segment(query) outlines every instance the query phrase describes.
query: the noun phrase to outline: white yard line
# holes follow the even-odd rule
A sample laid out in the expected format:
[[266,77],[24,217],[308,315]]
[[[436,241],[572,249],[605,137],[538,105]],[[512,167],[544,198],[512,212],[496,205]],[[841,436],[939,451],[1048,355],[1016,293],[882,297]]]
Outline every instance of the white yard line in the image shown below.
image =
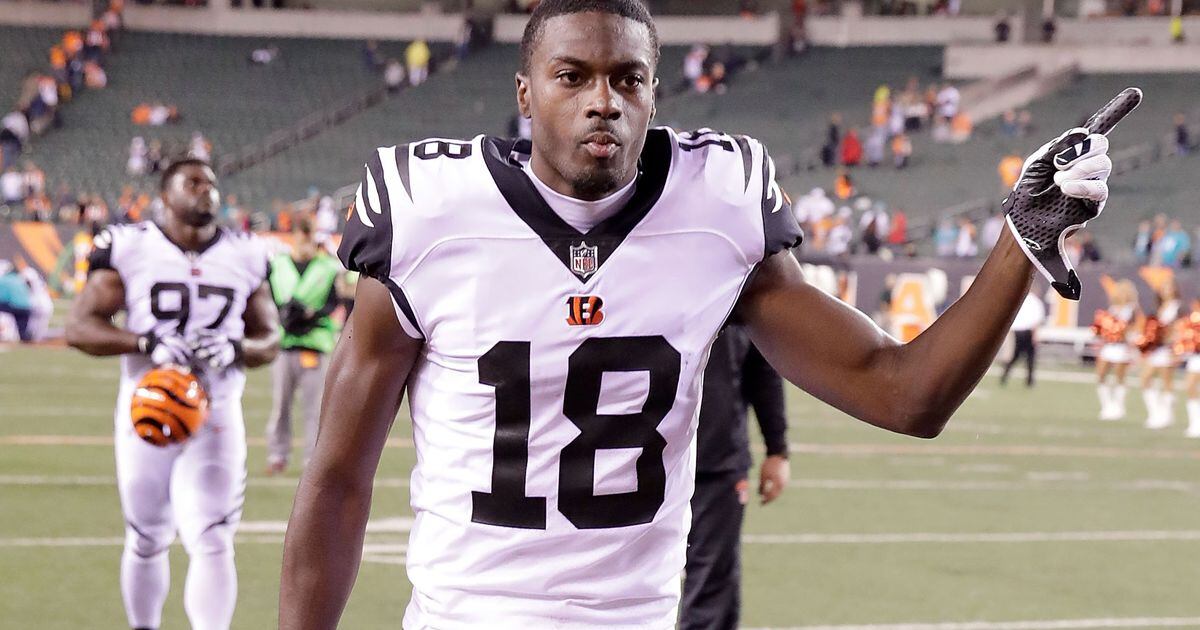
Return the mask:
[[[0,475],[0,486],[116,486],[115,477],[111,476],[56,475]],[[272,487],[295,488],[299,482],[299,478],[289,477],[275,477],[259,478],[249,478],[246,484],[250,487]],[[381,477],[375,479],[374,486],[382,488],[404,488],[409,486],[409,479],[405,477]]]
[[[818,490],[980,491],[1012,491],[1038,489],[1067,488],[1148,492],[1157,491],[1200,492],[1200,483],[1165,479],[1138,479],[1109,482],[1098,482],[1089,479],[1086,473],[1028,473],[1025,480],[973,480],[953,481],[926,479],[891,480],[869,479],[795,478],[790,481],[791,488]],[[114,487],[116,478],[109,476],[44,475],[0,475],[0,486],[47,486]],[[248,487],[271,487],[294,488],[299,479],[288,477],[256,478],[248,479]],[[409,486],[408,477],[379,477],[374,481],[376,488],[405,488]]]
[[[10,435],[0,437],[0,446],[112,446],[114,438],[110,435]],[[408,438],[389,438],[384,445],[389,448],[413,448],[413,441]],[[266,447],[266,439],[262,437],[251,437],[247,439],[248,446]],[[296,440],[292,443],[298,447],[303,446],[303,441]]]
[[[1039,457],[1072,457],[1122,459],[1135,458],[1181,460],[1200,460],[1200,449],[1136,448],[1093,446],[1011,445],[990,445],[974,444],[960,445],[923,442],[917,443],[808,443],[794,442],[789,445],[792,453],[857,457],[877,455],[901,455],[934,456],[953,455]],[[0,435],[0,446],[112,446],[112,436],[91,435]],[[390,438],[385,445],[389,448],[413,449],[413,441],[408,438]],[[265,447],[265,438],[255,437],[248,440],[249,446]]]
[[[1057,532],[931,533],[823,534],[749,534],[742,537],[743,543],[757,545],[834,545],[950,543],[1029,543],[1052,542],[1135,542],[1200,541],[1200,530],[1147,530],[1143,531],[1079,531]],[[27,547],[106,547],[123,545],[123,537],[21,537],[17,538],[0,538],[0,548]],[[236,541],[240,544],[282,544],[286,523],[280,521],[243,522]],[[407,534],[412,527],[412,519],[405,516],[372,520],[367,527],[367,534]],[[363,551],[377,555],[407,553],[406,544],[395,542],[368,542]]]
[[747,544],[815,544],[819,545],[838,544],[899,544],[922,543],[1026,543],[1049,542],[1134,542],[1157,541],[1200,541],[1200,530],[1146,530],[1142,531],[1075,531],[1053,532],[937,533],[820,534],[751,534],[743,536],[742,541]]
[[[124,537],[22,537],[20,538],[0,538],[0,548],[45,547],[55,548],[76,547],[104,547],[123,546]],[[243,521],[238,527],[237,544],[282,544],[287,525],[286,521]],[[369,521],[366,530],[367,534],[407,534],[411,529],[414,520],[409,517],[388,517]],[[401,543],[383,543],[369,542],[364,545],[364,551],[379,554],[405,554],[408,545]]]
[[751,628],[746,630],[1078,630],[1112,628],[1139,628],[1194,627],[1200,626],[1200,617],[1141,617],[1129,618],[1064,619],[996,622],[980,621],[881,624],[835,625],[817,625],[767,628]]

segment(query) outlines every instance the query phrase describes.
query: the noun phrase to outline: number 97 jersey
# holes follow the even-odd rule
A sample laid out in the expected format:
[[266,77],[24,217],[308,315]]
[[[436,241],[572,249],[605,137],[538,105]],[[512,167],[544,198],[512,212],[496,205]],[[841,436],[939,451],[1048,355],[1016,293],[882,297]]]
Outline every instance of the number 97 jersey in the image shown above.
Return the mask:
[[663,128],[649,131],[632,197],[618,212],[583,234],[566,223],[550,208],[522,167],[529,160],[530,144],[481,136],[467,142],[436,140],[379,149],[370,157],[338,254],[346,265],[388,286],[402,328],[425,343],[408,384],[418,459],[412,478],[411,499],[416,516],[408,550],[408,573],[414,588],[404,628],[674,628],[694,480],[694,442],[702,376],[711,344],[760,260],[797,243],[801,235],[764,148],[752,139],[706,131],[682,134]]
[[[212,240],[199,251],[186,251],[175,243],[153,222],[110,226],[95,237],[89,260],[89,270],[110,269],[118,272],[125,290],[126,329],[139,334],[154,332],[159,335],[177,334],[186,338],[201,330],[214,330],[239,341],[244,335],[243,317],[249,296],[266,280],[268,261],[265,244],[256,237],[220,229]],[[235,366],[218,373],[204,372],[203,377],[215,412],[229,404],[238,404],[245,382],[244,372]],[[148,357],[140,354],[130,354],[122,356],[122,392],[129,390],[152,365]],[[223,417],[221,413],[213,413],[213,421]]]

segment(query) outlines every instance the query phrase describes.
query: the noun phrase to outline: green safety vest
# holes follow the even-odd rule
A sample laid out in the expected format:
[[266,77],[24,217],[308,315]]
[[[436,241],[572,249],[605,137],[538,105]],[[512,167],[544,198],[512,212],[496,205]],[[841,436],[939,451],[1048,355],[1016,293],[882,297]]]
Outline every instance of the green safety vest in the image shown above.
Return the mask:
[[[294,299],[312,311],[317,311],[324,307],[334,286],[335,279],[340,269],[340,264],[327,254],[320,253],[308,263],[302,275],[290,255],[282,254],[275,257],[271,263],[270,283],[275,303],[281,307]],[[305,348],[325,353],[331,352],[335,345],[338,325],[327,315],[320,319],[314,328],[304,335],[293,335],[281,330],[281,347],[285,349],[296,348]]]

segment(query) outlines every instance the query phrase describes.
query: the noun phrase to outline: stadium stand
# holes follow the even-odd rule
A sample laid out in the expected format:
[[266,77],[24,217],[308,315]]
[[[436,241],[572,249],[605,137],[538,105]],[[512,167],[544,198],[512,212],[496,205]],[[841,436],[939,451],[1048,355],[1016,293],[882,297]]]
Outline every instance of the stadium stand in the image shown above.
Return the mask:
[[[1179,75],[1087,75],[1028,106],[1034,124],[1027,137],[1008,137],[999,133],[999,120],[988,121],[978,126],[972,139],[962,144],[941,144],[933,142],[928,133],[914,134],[915,155],[910,167],[902,171],[886,167],[853,169],[851,173],[861,194],[884,200],[892,209],[903,209],[909,217],[930,224],[942,215],[942,211],[967,201],[991,197],[997,204],[1004,194],[996,170],[1002,156],[1013,153],[1024,157],[1036,148],[1044,138],[1083,122],[1095,108],[1129,85],[1142,86],[1147,96],[1141,108],[1110,134],[1119,151],[1143,143],[1161,141],[1171,130],[1173,113],[1195,111],[1196,104],[1178,87],[1182,81],[1196,81]],[[1122,176],[1114,182],[1113,198],[1096,234],[1104,250],[1123,253],[1138,221],[1159,212],[1181,215],[1194,209],[1194,202],[1169,185],[1197,167],[1193,158],[1170,158],[1161,163]],[[832,187],[834,171],[822,168],[794,173],[784,184],[789,191],[804,192],[815,186]],[[865,122],[869,94],[864,92],[854,122]],[[936,178],[937,186],[924,185]]]
[[[362,42],[333,40],[237,38],[130,32],[123,35],[119,51],[109,60],[109,85],[66,111],[63,128],[38,140],[26,155],[44,168],[50,181],[68,183],[73,190],[99,193],[114,199],[128,179],[124,169],[130,140],[136,136],[182,147],[193,131],[199,130],[213,143],[216,154],[259,140],[267,134],[356,91],[378,85],[381,79],[366,68],[362,58]],[[132,124],[129,113],[140,103],[158,101],[177,105],[182,117],[178,125],[151,128]],[[266,66],[251,65],[247,60],[253,49],[269,44],[280,49],[277,60]],[[403,42],[381,43],[384,57],[402,57]],[[154,185],[148,180],[139,183],[142,188]]]
[[[660,66],[660,80],[665,94],[659,103],[657,122],[683,129],[719,124],[725,129],[770,140],[773,152],[782,156],[816,142],[828,121],[829,110],[851,109],[863,102],[879,82],[899,82],[914,74],[927,81],[935,76],[941,50],[927,47],[868,49],[817,49],[802,57],[759,66],[736,75],[727,94],[671,94],[682,78],[680,67],[686,48],[666,47]],[[327,192],[356,181],[365,151],[374,146],[437,136],[466,137],[482,132],[503,135],[515,110],[512,78],[518,62],[516,46],[494,46],[462,63],[451,75],[434,78],[419,90],[404,94],[347,122],[333,133],[324,135],[228,179],[231,185],[251,197],[301,195],[311,184]],[[751,49],[735,49],[736,56],[748,60],[755,54]]]
[[22,79],[32,71],[38,70],[45,71],[48,67],[48,50],[62,38],[63,29],[57,28],[23,27],[0,26],[0,48],[4,54],[4,62],[0,64],[0,107],[10,108],[18,97],[20,91]]

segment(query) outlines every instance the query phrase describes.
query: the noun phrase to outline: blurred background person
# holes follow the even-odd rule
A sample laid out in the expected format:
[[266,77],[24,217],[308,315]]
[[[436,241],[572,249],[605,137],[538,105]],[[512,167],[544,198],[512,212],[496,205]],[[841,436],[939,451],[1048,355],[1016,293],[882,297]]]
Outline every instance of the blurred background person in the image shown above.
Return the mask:
[[689,534],[679,629],[684,630],[720,630],[737,628],[739,623],[741,574],[740,541],[745,508],[750,499],[748,475],[751,464],[746,411],[752,407],[766,445],[766,456],[760,468],[758,494],[764,506],[781,495],[790,477],[786,434],[787,422],[782,379],[751,344],[748,333],[738,325],[727,326],[714,343],[704,376],[703,399],[699,415],[696,460],[696,487],[692,500],[692,526]]
[[1046,316],[1046,310],[1043,301],[1035,295],[1032,286],[1017,313],[1011,328],[1015,343],[1013,355],[1004,366],[1000,380],[1001,386],[1006,385],[1013,366],[1024,356],[1027,372],[1026,387],[1033,387],[1035,382],[1036,356],[1036,330],[1044,323]]
[[337,260],[317,244],[312,217],[306,214],[295,220],[292,251],[272,257],[269,279],[274,300],[280,310],[280,322],[282,327],[281,350],[273,366],[273,404],[266,431],[268,447],[266,474],[280,474],[287,469],[291,450],[293,401],[299,389],[305,428],[304,458],[306,463],[316,442],[321,400],[327,366],[327,357],[336,343],[338,327],[330,316],[339,303],[334,284],[341,267]]

